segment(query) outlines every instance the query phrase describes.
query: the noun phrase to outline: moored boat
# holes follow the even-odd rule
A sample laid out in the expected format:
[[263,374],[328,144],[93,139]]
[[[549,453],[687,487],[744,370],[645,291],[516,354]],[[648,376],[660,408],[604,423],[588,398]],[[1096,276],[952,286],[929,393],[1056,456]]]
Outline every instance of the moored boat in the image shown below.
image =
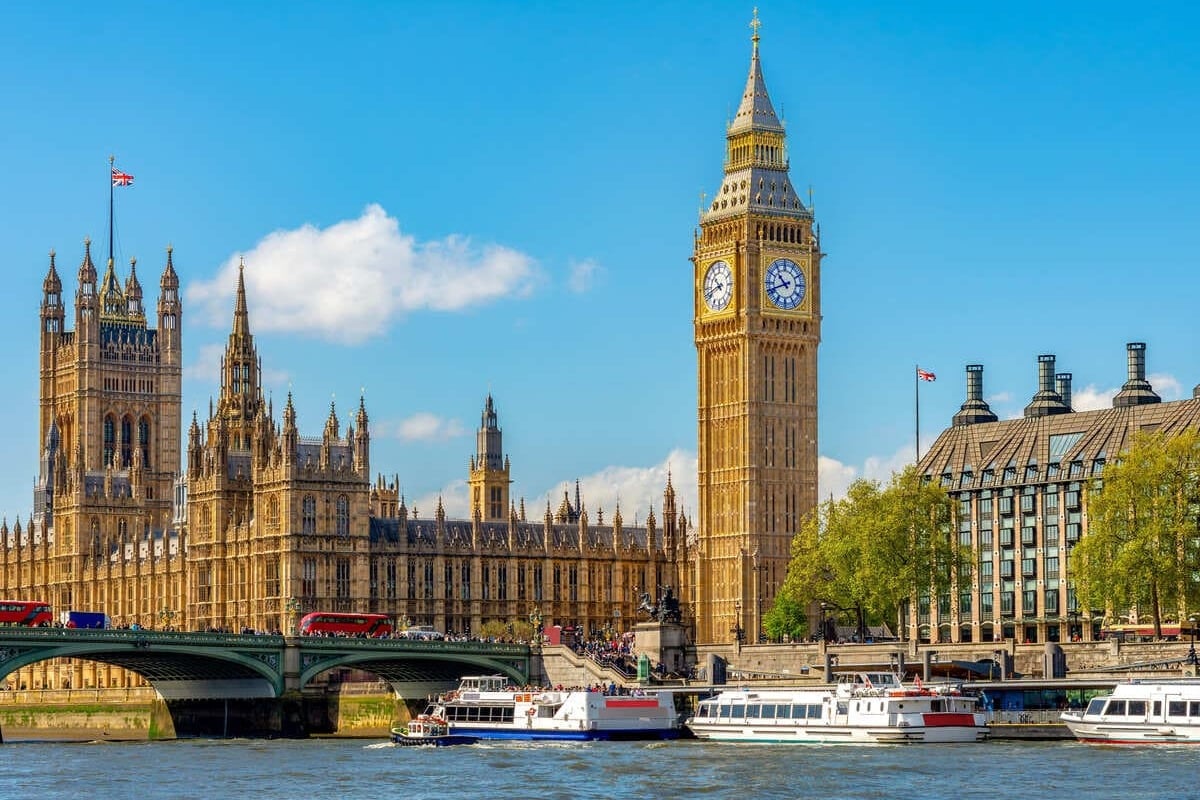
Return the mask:
[[977,710],[978,698],[964,694],[952,684],[905,686],[895,674],[885,672],[848,674],[838,685],[807,688],[730,689],[699,703],[696,714],[685,723],[697,738],[732,742],[826,744],[966,743],[986,740],[989,730],[984,712]]
[[629,694],[615,694],[592,690],[522,689],[510,685],[503,675],[463,677],[457,690],[441,696],[429,708],[427,715],[446,720],[451,733],[483,739],[547,740],[570,741],[607,740],[670,739],[679,737],[681,727],[673,693],[668,690],[639,690]]
[[447,746],[465,744],[475,744],[477,737],[451,733],[448,724],[444,719],[426,714],[422,714],[408,722],[407,726],[391,728],[391,742],[404,746]]
[[1067,711],[1061,714],[1061,719],[1076,738],[1083,742],[1121,744],[1174,744],[1185,743],[1200,744],[1200,679],[1179,679],[1175,680],[1139,680],[1118,684],[1110,694],[1092,698],[1086,709]]

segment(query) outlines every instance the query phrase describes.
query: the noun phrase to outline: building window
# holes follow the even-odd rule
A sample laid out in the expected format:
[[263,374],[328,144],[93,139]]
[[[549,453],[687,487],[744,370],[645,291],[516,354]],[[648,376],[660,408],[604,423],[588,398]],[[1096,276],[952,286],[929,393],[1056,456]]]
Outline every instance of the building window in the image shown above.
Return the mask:
[[198,602],[203,603],[211,602],[212,598],[211,571],[210,567],[205,566],[200,568],[197,573],[197,598]]
[[395,599],[397,596],[397,566],[394,559],[389,559],[386,563],[386,585],[385,590],[387,599]]
[[959,613],[963,615],[968,615],[972,609],[972,593],[969,591],[962,591],[960,594]]
[[1036,576],[1036,559],[1032,558],[1024,558],[1022,561],[1022,575],[1028,577]]
[[345,538],[349,536],[350,530],[350,521],[349,502],[346,495],[339,495],[336,502],[336,533],[338,537]]
[[992,591],[987,587],[981,592],[980,599],[980,613],[983,618],[988,618],[994,613],[994,603]]
[[507,566],[500,564],[497,568],[497,599],[503,601],[508,599],[508,579]]
[[490,579],[491,573],[490,565],[485,562],[483,565],[482,573],[481,598],[483,600],[487,600],[491,599],[491,583]]
[[1015,612],[1015,593],[1012,591],[1003,591],[1000,593],[1001,603],[1001,614],[1007,616],[1013,616]]
[[142,464],[145,469],[149,469],[151,465],[150,458],[150,424],[147,418],[143,417],[138,424],[138,445],[142,455]]
[[1033,513],[1035,509],[1035,495],[1028,493],[1026,493],[1021,496],[1021,511],[1026,514]]
[[302,501],[302,533],[306,535],[311,535],[316,533],[316,498],[312,495],[305,495]]
[[1037,594],[1036,590],[1031,590],[1027,589],[1023,591],[1023,603],[1022,612],[1024,616],[1036,616],[1037,612]]
[[472,566],[470,560],[464,559],[461,564],[461,599],[466,601],[471,599],[471,580]]
[[315,558],[303,558],[302,566],[301,594],[306,598],[315,598],[317,594],[317,564]]
[[350,564],[350,559],[341,557],[336,560],[336,597],[339,599],[349,599],[351,595]]
[[115,451],[115,423],[111,415],[106,415],[104,419],[103,428],[104,447],[103,454],[103,462],[102,467],[106,467],[112,464],[113,458]]
[[265,596],[269,598],[280,596],[279,565],[277,560],[271,559],[266,562],[265,567]]
[[1059,528],[1057,524],[1047,524],[1044,529],[1044,543],[1046,547],[1053,548],[1059,546]]
[[267,528],[269,532],[277,533],[279,529],[279,501],[277,496],[271,495],[267,502]]
[[981,585],[990,585],[993,577],[993,563],[988,557],[988,559],[980,561],[980,579]]
[[1059,614],[1059,593],[1057,589],[1048,589],[1045,593],[1044,599],[1045,605],[1045,613],[1048,615]]
[[131,464],[132,458],[132,446],[133,442],[132,421],[127,417],[123,417],[121,423],[121,467],[127,467]]
[[447,558],[444,562],[443,575],[443,597],[448,600],[453,598],[454,574],[454,563]]
[[533,566],[533,598],[535,602],[539,602],[543,600],[543,567],[539,564]]
[[433,599],[434,595],[434,563],[432,559],[425,559],[423,573],[424,581],[424,597],[427,599]]
[[568,566],[568,600],[571,602],[577,602],[579,599],[579,570],[577,565],[573,563]]
[[527,571],[524,564],[519,564],[517,568],[517,600],[522,601],[527,599]]

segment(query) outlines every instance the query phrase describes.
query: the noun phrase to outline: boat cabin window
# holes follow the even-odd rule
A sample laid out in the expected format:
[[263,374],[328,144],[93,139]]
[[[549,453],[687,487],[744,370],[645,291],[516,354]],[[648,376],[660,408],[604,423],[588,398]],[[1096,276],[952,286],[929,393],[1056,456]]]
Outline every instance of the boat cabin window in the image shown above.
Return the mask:
[[1097,715],[1101,714],[1105,704],[1105,699],[1101,698],[1096,698],[1091,700],[1085,713],[1092,715]]
[[1142,700],[1128,700],[1127,716],[1145,716],[1146,712],[1146,701]]
[[1152,716],[1157,717],[1161,716],[1161,701],[1155,700],[1152,704],[1152,710],[1151,712]]
[[1168,701],[1168,708],[1167,715],[1182,717],[1187,716],[1187,701],[1173,701]]
[[1200,717],[1200,701],[1189,701],[1189,716],[1196,717]]
[[762,709],[761,705],[751,704],[746,707],[746,714],[747,718],[760,718]]
[[774,719],[776,716],[776,706],[773,704],[764,704],[761,708],[761,717],[764,719]]
[[1112,716],[1126,716],[1126,701],[1122,700],[1110,700],[1105,710],[1105,714]]
[[746,717],[745,704],[738,704],[731,704],[730,709],[730,718],[741,719]]
[[808,715],[807,713],[808,719],[820,719],[822,715],[822,706],[818,704],[811,704],[807,706]]
[[719,705],[719,714],[720,718],[725,719],[729,719],[731,716],[731,706],[727,705]]
[[697,713],[697,717],[702,718],[707,718],[711,707],[710,703],[705,702],[699,705]]

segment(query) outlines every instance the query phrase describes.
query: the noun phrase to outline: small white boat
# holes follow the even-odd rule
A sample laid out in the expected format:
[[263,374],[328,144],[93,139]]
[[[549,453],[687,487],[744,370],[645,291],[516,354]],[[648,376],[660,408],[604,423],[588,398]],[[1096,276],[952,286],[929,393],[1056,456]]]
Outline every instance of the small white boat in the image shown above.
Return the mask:
[[1159,744],[1200,743],[1200,679],[1179,679],[1175,680],[1139,680],[1118,684],[1110,694],[1093,698],[1084,710],[1065,711],[1060,717],[1075,737],[1083,742],[1122,744]]
[[962,694],[958,687],[950,684],[904,686],[897,675],[885,672],[848,675],[835,686],[728,690],[699,703],[696,714],[685,723],[697,738],[735,742],[818,744],[873,744],[978,742],[987,739],[989,730],[984,712],[977,710],[978,698]]
[[553,740],[612,740],[673,739],[679,736],[681,727],[673,693],[668,690],[636,690],[632,693],[613,694],[585,690],[522,689],[509,685],[509,679],[501,675],[463,677],[457,690],[441,696],[427,709],[428,716],[446,720],[450,732],[480,739]]
[[394,743],[404,746],[447,746],[465,744],[473,744],[477,741],[476,737],[450,733],[448,724],[444,719],[426,714],[422,714],[408,722],[407,726],[391,728],[391,739]]

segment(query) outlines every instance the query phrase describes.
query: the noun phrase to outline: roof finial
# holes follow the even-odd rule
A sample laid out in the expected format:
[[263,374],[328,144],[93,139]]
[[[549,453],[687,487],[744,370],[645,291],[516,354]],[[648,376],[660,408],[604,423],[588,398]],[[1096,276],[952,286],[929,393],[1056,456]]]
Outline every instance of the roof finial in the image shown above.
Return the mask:
[[750,26],[753,31],[752,39],[755,58],[757,57],[758,45],[760,38],[759,33],[759,29],[761,26],[761,22],[758,17],[758,10],[756,6],[753,9],[753,17]]

